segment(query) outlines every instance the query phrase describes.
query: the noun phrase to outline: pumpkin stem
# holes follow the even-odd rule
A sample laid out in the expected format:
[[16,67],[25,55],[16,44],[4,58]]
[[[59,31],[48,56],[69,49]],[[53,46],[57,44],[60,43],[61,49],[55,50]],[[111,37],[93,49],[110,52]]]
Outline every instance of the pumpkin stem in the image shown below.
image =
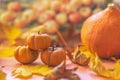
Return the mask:
[[41,31],[38,31],[38,34],[41,34]]
[[108,6],[108,8],[115,8],[115,4],[113,3],[109,3]]
[[63,37],[60,31],[58,29],[56,32],[58,36],[61,40],[67,49],[70,53],[67,54],[71,55],[71,50],[69,46]]
[[25,43],[24,46],[27,46],[27,43]]
[[78,49],[76,54],[75,57],[76,58],[80,53],[80,45],[78,45],[77,49]]
[[52,48],[52,51],[54,51],[56,47],[55,43]]
[[66,55],[65,58],[63,65],[64,70],[65,72],[66,66]]

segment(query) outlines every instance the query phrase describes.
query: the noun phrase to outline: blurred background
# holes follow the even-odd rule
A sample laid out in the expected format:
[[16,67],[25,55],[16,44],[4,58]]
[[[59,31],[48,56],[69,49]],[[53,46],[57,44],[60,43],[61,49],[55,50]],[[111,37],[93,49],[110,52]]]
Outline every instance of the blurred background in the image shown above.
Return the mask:
[[32,33],[36,33],[40,31],[42,33],[46,33],[51,35],[53,42],[54,42],[59,45],[63,45],[60,39],[58,34],[55,32],[59,31],[60,33],[69,45],[69,46],[73,47],[81,43],[80,34],[80,30],[85,20],[92,15],[99,12],[106,8],[108,3],[112,3],[112,2],[118,5],[119,7],[120,1],[120,0],[0,0],[0,48],[6,46],[11,46],[24,45],[26,42],[26,37],[30,35]]

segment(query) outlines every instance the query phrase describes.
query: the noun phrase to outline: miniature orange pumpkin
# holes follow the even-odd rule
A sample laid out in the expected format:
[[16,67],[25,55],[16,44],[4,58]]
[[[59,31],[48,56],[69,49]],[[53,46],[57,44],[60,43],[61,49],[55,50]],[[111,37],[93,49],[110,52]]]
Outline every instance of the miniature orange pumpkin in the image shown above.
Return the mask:
[[81,34],[81,38],[83,43],[86,47],[89,50],[93,53],[97,53],[100,57],[107,58],[112,57],[112,56],[116,57],[120,56],[120,21],[119,23],[120,19],[120,9],[118,8],[113,4],[109,4],[109,6],[104,10],[96,14],[95,14],[87,19],[84,23],[82,27]]
[[26,64],[32,63],[32,62],[36,60],[38,56],[38,52],[30,49],[29,50],[28,46],[18,46],[15,50],[14,55],[15,59],[21,63]]
[[12,2],[10,3],[9,3],[7,7],[8,7],[8,10],[18,12],[22,10],[22,6],[20,2]]
[[29,47],[30,48],[34,50],[45,49],[49,47],[51,43],[51,39],[49,35],[45,34],[41,34],[37,33],[39,34],[34,34],[30,35],[27,39],[27,43]]
[[60,64],[64,59],[65,61],[66,54],[63,48],[58,47],[54,48],[55,47],[49,47],[49,48],[41,52],[41,61],[45,64],[52,66],[56,66]]
[[9,11],[2,13],[0,16],[0,21],[1,21],[5,23],[7,23],[13,21],[15,17],[15,13],[10,11]]

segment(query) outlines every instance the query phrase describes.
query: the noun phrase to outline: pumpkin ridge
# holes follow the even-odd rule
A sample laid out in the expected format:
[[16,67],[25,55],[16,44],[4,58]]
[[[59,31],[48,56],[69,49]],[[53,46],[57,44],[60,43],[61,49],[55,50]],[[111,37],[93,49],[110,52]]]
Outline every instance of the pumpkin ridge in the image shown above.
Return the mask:
[[[88,41],[88,50],[93,51],[92,47],[91,46],[91,42],[95,41],[93,40],[95,39],[91,39],[94,38],[94,34],[93,33],[96,28],[97,30],[97,27],[94,27],[97,25],[89,24],[94,26],[90,27],[92,31],[90,31],[90,33],[91,35],[90,34],[88,39],[90,39],[86,41]],[[84,26],[88,25],[86,26],[90,25],[85,23],[91,20],[91,17],[87,19],[83,25]],[[84,33],[84,31],[86,30],[82,29]],[[94,21],[90,22],[93,23],[93,22]],[[91,38],[89,37],[93,37]],[[93,16],[94,18],[94,15]],[[88,28],[89,28],[89,27],[88,26]],[[87,33],[88,35],[88,32]],[[82,36],[81,35],[81,37],[82,37]],[[86,39],[87,39],[87,38],[86,37]]]
[[15,52],[15,55],[14,55],[17,60],[20,60],[18,59],[16,58],[20,55],[16,53],[20,52],[19,51],[19,47],[20,48],[19,46]]
[[51,63],[51,56],[52,52],[48,53],[50,54],[48,60],[49,58],[48,65],[52,64]]
[[[47,43],[45,41],[45,47],[49,47]],[[44,39],[49,40],[49,38],[47,37]],[[49,42],[49,41],[48,40],[48,42]]]
[[[14,53],[18,53],[19,47],[15,49]],[[13,54],[16,55],[17,57],[17,54]]]
[[46,46],[46,41],[45,43],[46,37],[47,36],[41,36],[43,37],[42,41],[44,45],[45,48]]
[[[98,20],[94,26],[93,24],[93,28],[92,31],[93,29],[92,33],[93,41],[92,39],[90,43],[93,43],[95,45],[96,44],[95,41],[97,41],[98,38],[96,38],[100,31],[101,32],[102,31],[104,26],[99,27],[99,26],[96,25],[96,24],[105,22],[102,20]],[[94,46],[89,46],[93,49],[90,50],[95,52],[92,53],[96,53],[96,52],[93,47]],[[97,48],[97,47],[96,45],[96,49],[100,50]],[[97,14],[101,16],[100,14],[102,13]],[[103,16],[103,15],[102,14],[102,16]]]
[[91,44],[94,40],[95,42],[95,37],[92,36],[94,36],[93,33],[93,32],[96,27],[94,27],[96,26],[92,27],[91,36],[89,36],[93,38],[90,38],[89,43],[88,41],[89,44],[88,45],[91,51],[93,51],[93,49]]
[[21,60],[21,54],[20,54],[22,49],[20,47],[19,50],[18,56],[20,56],[20,59],[19,57],[18,61]]
[[45,43],[44,36],[40,36],[43,38],[41,39],[42,41],[41,40],[43,48],[45,47]]
[[28,48],[25,49],[26,60],[29,60],[29,55],[31,55],[27,53],[29,53]]
[[36,42],[35,38],[36,38],[34,34],[33,39],[31,38],[32,39],[32,43],[36,51],[37,48],[36,47]]
[[27,57],[28,54],[27,55],[28,51],[28,50],[25,46],[24,53],[24,55],[27,56],[26,58],[26,62],[28,60],[28,56]]

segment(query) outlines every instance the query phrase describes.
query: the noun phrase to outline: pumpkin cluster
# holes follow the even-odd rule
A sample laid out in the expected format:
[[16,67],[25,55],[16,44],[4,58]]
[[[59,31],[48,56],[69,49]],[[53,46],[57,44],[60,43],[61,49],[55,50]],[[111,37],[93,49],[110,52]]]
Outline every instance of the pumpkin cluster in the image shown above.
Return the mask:
[[59,47],[50,47],[51,43],[51,37],[47,34],[37,33],[39,34],[32,34],[29,36],[28,36],[26,41],[27,45],[23,46],[19,46],[15,49],[14,56],[17,61],[23,64],[27,64],[31,63],[37,59],[39,55],[39,53],[41,53],[41,57],[40,55],[41,60],[44,64],[52,66],[56,66],[58,65],[65,59],[66,55],[66,54],[63,48]]

